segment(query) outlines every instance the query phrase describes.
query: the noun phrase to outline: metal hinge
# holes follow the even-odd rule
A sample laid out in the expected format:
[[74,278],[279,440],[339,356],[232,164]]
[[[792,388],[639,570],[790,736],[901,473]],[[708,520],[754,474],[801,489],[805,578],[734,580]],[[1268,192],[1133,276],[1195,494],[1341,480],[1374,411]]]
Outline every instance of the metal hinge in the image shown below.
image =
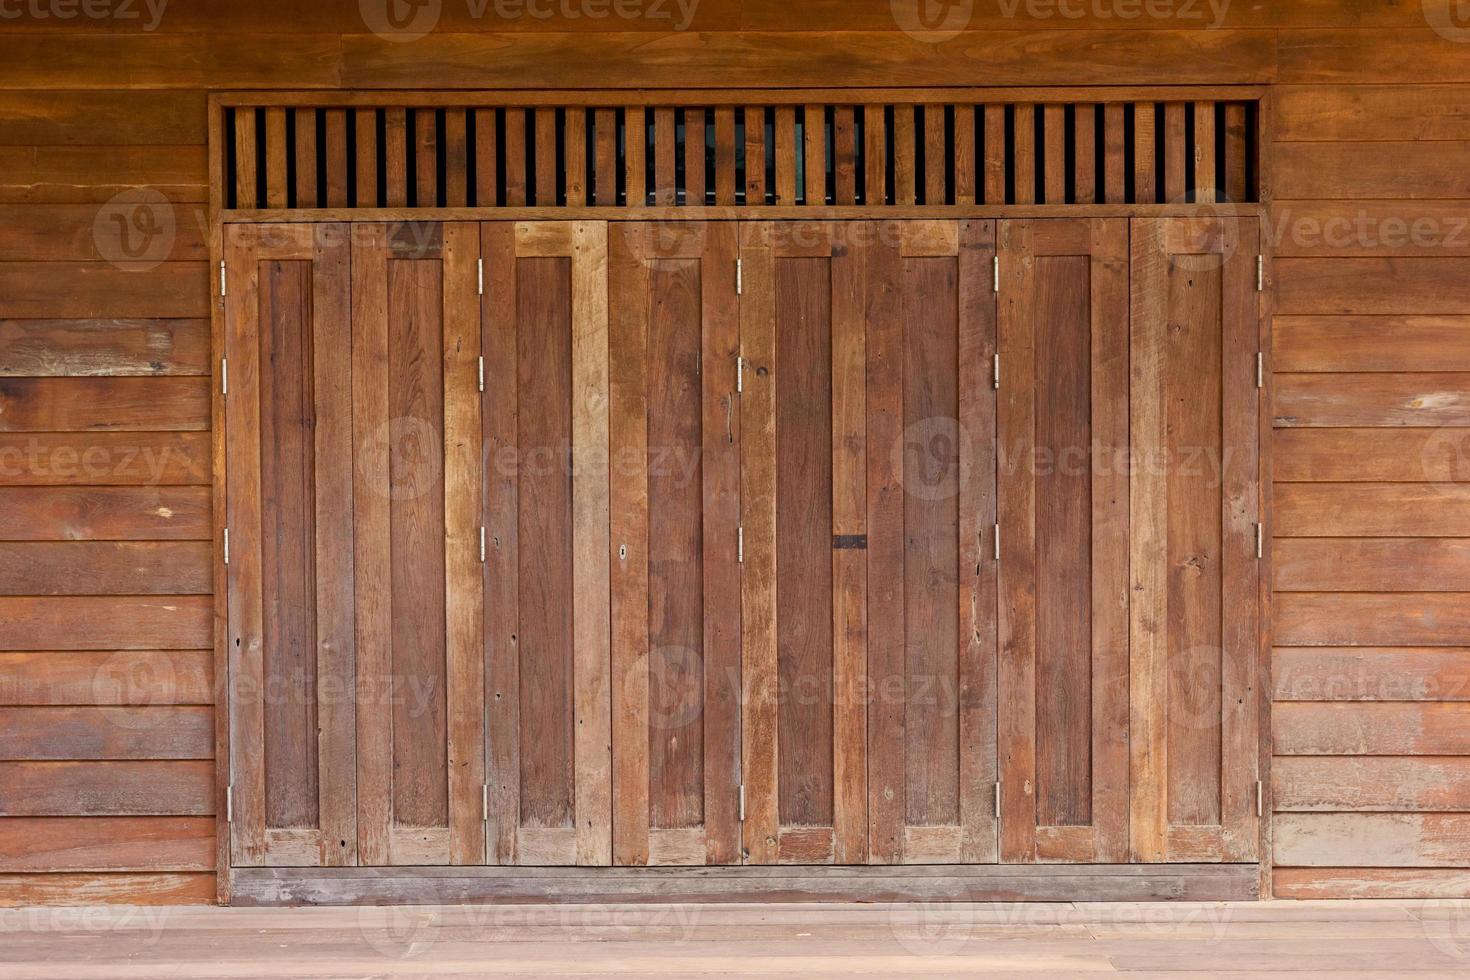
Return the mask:
[[221,358],[221,391],[222,395],[228,395],[228,362],[227,358]]
[[1001,367],[1000,356],[998,353],[993,356],[993,375],[992,380],[994,389],[999,391],[1001,383]]
[[993,527],[993,555],[996,562],[1001,561],[1001,528],[998,522]]
[[486,529],[482,525],[479,530],[479,562],[484,563],[486,559]]
[[482,823],[488,823],[489,807],[489,787],[487,783],[482,786]]
[[1001,815],[1001,784],[998,780],[994,785],[994,814],[998,819]]
[[485,389],[485,374],[484,357],[482,355],[478,357],[478,363],[477,367],[478,373],[478,390],[482,393]]
[[227,822],[232,822],[233,818],[233,786],[228,784],[226,798],[226,818]]
[[1256,287],[1258,292],[1264,291],[1264,259],[1263,255],[1258,255],[1257,258],[1256,270],[1257,274],[1256,279]]
[[739,819],[741,823],[745,822],[746,818],[745,788],[742,783],[739,787]]
[[737,563],[743,563],[744,550],[743,537],[743,525],[737,528]]
[[743,367],[744,363],[743,354],[737,356],[737,393],[743,393]]
[[1256,783],[1256,814],[1258,818],[1263,817],[1264,803],[1263,784],[1259,779]]
[[1264,558],[1264,524],[1259,522],[1255,524],[1256,536],[1256,556],[1258,560]]
[[1263,352],[1258,351],[1256,358],[1256,387],[1261,390],[1264,386],[1264,356]]
[[228,566],[230,562],[230,532],[228,527],[223,529],[223,563]]
[[219,265],[220,273],[220,295],[222,298],[227,296],[227,269],[225,261],[221,260]]
[[477,259],[477,282],[478,294],[484,296],[484,269],[483,258]]
[[1000,289],[1000,277],[999,258],[998,255],[993,257],[993,292],[999,293]]
[[743,260],[737,259],[737,280],[736,284],[737,288],[737,296],[743,295]]

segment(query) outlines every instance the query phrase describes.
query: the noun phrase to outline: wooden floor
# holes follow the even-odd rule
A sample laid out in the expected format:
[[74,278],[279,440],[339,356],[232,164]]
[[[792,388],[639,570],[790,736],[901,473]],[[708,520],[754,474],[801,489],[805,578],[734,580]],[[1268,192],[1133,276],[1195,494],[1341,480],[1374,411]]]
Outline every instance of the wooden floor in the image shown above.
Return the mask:
[[926,976],[1126,973],[1131,977],[1196,976],[1228,977],[1372,975],[1470,977],[1470,902],[1416,903],[1287,903],[974,905],[552,906],[248,909],[188,908],[0,909],[0,976],[5,978],[558,976],[585,975],[729,976],[840,975]]

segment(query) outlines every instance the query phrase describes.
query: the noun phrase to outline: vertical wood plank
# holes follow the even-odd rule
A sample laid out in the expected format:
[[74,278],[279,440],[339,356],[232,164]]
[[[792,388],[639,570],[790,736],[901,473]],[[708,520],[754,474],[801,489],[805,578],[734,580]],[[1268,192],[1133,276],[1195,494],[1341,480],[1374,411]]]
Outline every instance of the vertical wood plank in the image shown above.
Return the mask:
[[1195,175],[1193,184],[1194,200],[1203,203],[1214,203],[1217,199],[1215,103],[1210,101],[1195,102],[1194,131],[1194,153]]
[[[374,207],[383,205],[378,196],[377,131],[377,111],[372,109],[355,110],[355,154],[356,203],[358,207]],[[348,199],[345,111],[327,110],[326,117],[328,148],[327,206],[345,207]],[[342,152],[340,170],[336,166],[334,132],[340,132]]]
[[479,555],[482,506],[480,460],[482,450],[478,382],[481,330],[477,274],[480,245],[479,226],[470,222],[444,225],[443,268],[443,365],[445,609],[446,630],[447,734],[450,864],[483,864],[485,844],[481,791],[485,784],[484,729],[483,590]]
[[285,209],[288,199],[287,160],[290,149],[287,144],[286,111],[280,107],[270,107],[265,110],[265,141],[267,166],[266,181],[266,207],[273,209]]
[[1134,103],[1134,203],[1144,204],[1157,202],[1155,147],[1155,104],[1151,102]]
[[1076,105],[1074,112],[1074,190],[1077,204],[1097,204],[1096,169],[1096,107],[1089,102]]
[[295,196],[296,206],[302,208],[314,208],[318,206],[317,127],[317,110],[308,108],[294,109],[295,123]]
[[235,115],[236,177],[236,207],[243,210],[253,209],[258,206],[258,169],[256,139],[256,110],[252,108],[237,108]]
[[1126,171],[1126,151],[1125,106],[1120,103],[1109,103],[1104,108],[1104,203],[1114,204],[1126,202],[1129,176]]
[[769,241],[772,229],[766,222],[741,225],[741,257],[745,265],[745,289],[740,303],[741,345],[747,362],[745,391],[741,399],[741,507],[744,530],[744,562],[742,566],[742,659],[743,719],[742,754],[747,803],[746,820],[742,828],[748,863],[773,864],[778,854],[778,808],[777,655],[775,523],[776,472],[774,262]]
[[539,108],[534,111],[534,155],[535,159],[534,180],[534,205],[541,207],[553,207],[558,204],[557,121],[556,110],[552,108]]
[[572,363],[573,367],[573,457],[577,461],[573,484],[575,686],[576,704],[575,773],[578,864],[611,864],[611,818],[610,613],[608,426],[608,251],[606,223],[578,222],[573,227]]
[[618,142],[616,109],[596,109],[594,115],[595,141],[594,160],[594,205],[601,207],[613,207],[617,205],[617,176]]
[[805,107],[803,132],[804,138],[804,201],[809,206],[821,206],[826,203],[827,167],[827,143],[825,105],[808,103]]
[[487,783],[490,788],[486,862],[502,865],[517,864],[517,830],[520,819],[520,678],[519,553],[518,406],[518,301],[514,225],[507,222],[481,223],[481,253],[485,262],[486,290],[480,300],[482,343],[488,377],[481,401],[485,447],[483,459],[485,497],[486,560],[483,571],[485,602],[484,637]]
[[707,167],[706,146],[706,114],[703,108],[686,108],[684,112],[685,124],[685,206],[702,207],[706,202],[706,173]]
[[676,157],[677,153],[675,111],[672,107],[658,107],[653,110],[654,132],[654,206],[673,207],[677,202],[677,186]]
[[976,109],[974,105],[961,103],[954,106],[954,162],[955,204],[963,206],[977,204],[977,180],[978,176],[976,126]]
[[930,103],[923,106],[925,153],[924,175],[925,203],[931,206],[947,204],[946,189],[946,172],[949,155],[947,148],[947,132],[944,105]]
[[494,109],[478,109],[474,111],[475,127],[475,168],[476,178],[475,199],[477,208],[497,207],[499,203],[497,150],[498,140],[497,124],[498,112]]
[[565,111],[564,143],[565,203],[567,207],[581,207],[591,203],[587,197],[586,110],[570,106]]
[[775,110],[774,140],[775,180],[775,204],[779,206],[793,206],[797,204],[797,185],[796,162],[797,156],[801,151],[797,144],[795,120],[795,107],[790,105],[778,105]]
[[407,160],[408,148],[406,144],[407,137],[406,110],[402,108],[389,108],[384,111],[384,151],[386,182],[386,195],[384,206],[392,208],[408,207]]
[[1043,107],[1044,155],[1044,179],[1045,204],[1066,204],[1066,139],[1065,126],[1067,109],[1065,105],[1052,103]]
[[864,202],[867,207],[881,207],[887,203],[886,182],[887,167],[886,160],[887,130],[884,105],[871,104],[864,107],[864,155],[865,173]]
[[1185,106],[1182,102],[1170,102],[1165,105],[1164,127],[1165,161],[1165,176],[1164,203],[1182,203],[1186,191],[1187,174],[1186,170],[1187,148],[1186,117]]
[[736,137],[735,110],[732,106],[713,109],[715,134],[715,204],[724,207],[736,206]]
[[414,200],[418,207],[438,207],[437,157],[438,149],[437,112],[432,109],[414,109],[415,177]]
[[1014,106],[1013,135],[1015,143],[1013,149],[1014,171],[1014,204],[1036,204],[1036,167],[1037,161],[1036,106],[1029,104],[1018,104]]
[[856,166],[857,160],[857,132],[854,106],[840,105],[834,108],[833,136],[834,154],[834,200],[837,205],[854,205],[857,200]]
[[984,118],[983,204],[994,205],[1007,203],[1006,194],[1006,163],[1007,155],[1004,106],[991,104],[983,106]]
[[527,205],[527,147],[526,143],[527,111],[522,108],[505,108],[504,116],[505,207],[522,207]]
[[628,107],[625,111],[625,167],[626,207],[644,207],[647,202],[646,154],[647,150],[646,111],[643,107]]
[[611,487],[611,545],[615,553],[611,564],[612,640],[611,653],[614,760],[613,787],[613,861],[620,865],[646,865],[649,861],[649,598],[648,593],[649,519],[647,357],[649,301],[648,269],[642,245],[647,225],[627,223],[611,226],[609,236],[610,446],[619,468]]
[[910,206],[916,203],[917,195],[915,106],[911,104],[894,105],[894,204],[898,206]]
[[444,197],[446,207],[467,207],[469,199],[468,176],[468,155],[471,151],[467,144],[467,111],[461,108],[449,107],[445,112],[444,154],[446,163]]
[[1241,103],[1228,103],[1225,108],[1225,153],[1223,183],[1227,201],[1239,203],[1247,200],[1249,192],[1247,185],[1247,139],[1246,126],[1247,118],[1245,106]]

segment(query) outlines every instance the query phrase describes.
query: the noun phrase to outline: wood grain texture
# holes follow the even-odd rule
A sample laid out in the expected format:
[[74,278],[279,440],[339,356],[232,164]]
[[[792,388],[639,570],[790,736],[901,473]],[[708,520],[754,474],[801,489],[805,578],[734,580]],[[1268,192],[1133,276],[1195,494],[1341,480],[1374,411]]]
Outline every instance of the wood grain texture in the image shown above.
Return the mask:
[[88,872],[201,872],[214,870],[214,827],[212,819],[195,817],[67,817],[29,818],[0,818],[0,872],[11,874],[26,872],[63,873]]
[[201,542],[31,542],[23,543],[0,543],[0,595],[203,595],[212,592],[212,565],[209,545]]
[[0,706],[55,705],[207,705],[214,700],[211,665],[206,651],[37,651],[0,653]]
[[1413,372],[1470,370],[1470,316],[1347,316],[1278,316],[1273,323],[1272,364],[1280,372]]

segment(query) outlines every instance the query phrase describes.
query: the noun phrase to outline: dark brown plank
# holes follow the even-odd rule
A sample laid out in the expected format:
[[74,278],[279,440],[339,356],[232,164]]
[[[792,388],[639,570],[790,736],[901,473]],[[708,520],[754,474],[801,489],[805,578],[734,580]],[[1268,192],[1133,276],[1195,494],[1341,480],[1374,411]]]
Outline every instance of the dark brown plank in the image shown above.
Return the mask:
[[8,707],[0,711],[0,761],[62,760],[211,759],[214,753],[214,708],[193,706],[93,707],[86,706]]
[[0,487],[0,541],[167,540],[207,540],[210,536],[210,489],[203,487],[106,487],[93,489],[60,487]]
[[206,375],[210,367],[208,321],[201,319],[70,320],[46,319],[0,319],[0,376],[122,376],[145,375]]
[[0,378],[0,432],[124,431],[133,430],[159,431],[206,430],[209,426],[209,381],[204,378],[165,377],[153,378]]
[[210,816],[214,808],[214,762],[205,760],[191,761],[128,761],[0,762],[0,816],[100,816],[123,815]]
[[146,706],[210,704],[213,700],[211,655],[209,651],[41,651],[0,653],[0,706],[113,704]]
[[114,485],[119,486],[208,485],[210,481],[210,449],[208,433],[0,433],[0,474],[9,486],[63,486]]
[[160,597],[0,597],[0,650],[200,649],[210,645],[212,634],[212,602],[208,596]]
[[81,318],[199,318],[209,311],[209,279],[205,262],[164,262],[144,272],[108,263],[0,262],[0,317]]
[[211,592],[212,548],[205,542],[35,542],[0,544],[0,595],[130,595],[207,594]]

